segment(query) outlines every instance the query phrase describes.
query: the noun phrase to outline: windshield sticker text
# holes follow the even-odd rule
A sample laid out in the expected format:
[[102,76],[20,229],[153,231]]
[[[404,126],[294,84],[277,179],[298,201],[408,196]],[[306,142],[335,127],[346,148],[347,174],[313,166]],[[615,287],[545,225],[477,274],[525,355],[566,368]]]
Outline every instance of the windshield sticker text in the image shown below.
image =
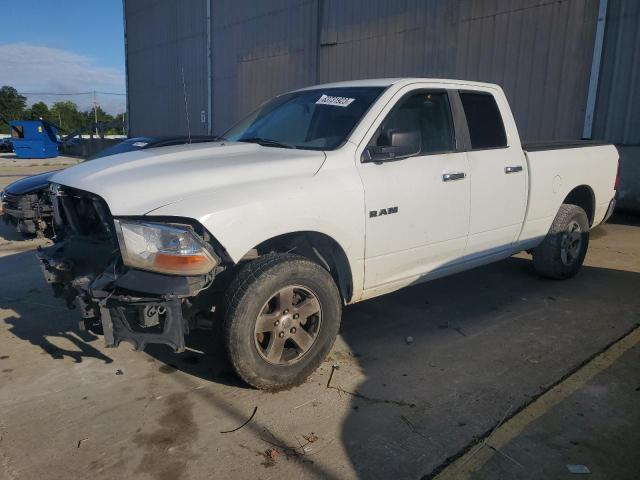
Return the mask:
[[346,107],[356,100],[353,98],[334,96],[329,96],[323,93],[320,98],[317,100],[316,104],[321,105],[329,105],[333,106]]

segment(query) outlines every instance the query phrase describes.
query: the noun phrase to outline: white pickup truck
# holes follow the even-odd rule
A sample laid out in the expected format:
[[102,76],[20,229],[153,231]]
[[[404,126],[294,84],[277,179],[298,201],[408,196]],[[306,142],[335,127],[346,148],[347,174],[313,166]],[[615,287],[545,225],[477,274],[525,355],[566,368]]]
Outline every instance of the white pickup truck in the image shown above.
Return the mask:
[[125,153],[82,164],[55,174],[50,185],[56,225],[55,244],[39,253],[45,275],[56,293],[81,312],[81,327],[103,334],[108,347],[127,341],[142,350],[147,343],[163,343],[183,352],[188,331],[222,322],[230,361],[238,375],[253,387],[274,390],[300,384],[320,364],[331,348],[339,329],[342,306],[528,251],[533,255],[533,268],[543,276],[561,280],[577,273],[586,254],[590,229],[606,220],[613,210],[619,157],[614,146],[583,142],[523,147],[505,95],[497,85],[455,80],[409,78],[355,81],[315,86],[280,95],[263,105],[216,141]]

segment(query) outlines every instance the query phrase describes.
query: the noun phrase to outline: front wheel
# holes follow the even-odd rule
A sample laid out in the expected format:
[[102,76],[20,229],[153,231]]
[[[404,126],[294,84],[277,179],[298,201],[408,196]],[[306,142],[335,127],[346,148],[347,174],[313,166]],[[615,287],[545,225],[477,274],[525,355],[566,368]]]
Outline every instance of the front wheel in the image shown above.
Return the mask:
[[582,266],[588,248],[589,238],[589,222],[585,211],[580,207],[570,204],[563,204],[560,208],[548,233],[543,242],[532,251],[534,269],[541,276],[554,279],[565,279],[574,276]]
[[227,351],[234,370],[248,384],[256,388],[268,390],[280,390],[300,384],[319,366],[333,345],[339,329],[342,303],[340,295],[331,275],[319,265],[303,257],[290,254],[269,254],[252,261],[242,268],[230,285],[226,295],[224,319]]

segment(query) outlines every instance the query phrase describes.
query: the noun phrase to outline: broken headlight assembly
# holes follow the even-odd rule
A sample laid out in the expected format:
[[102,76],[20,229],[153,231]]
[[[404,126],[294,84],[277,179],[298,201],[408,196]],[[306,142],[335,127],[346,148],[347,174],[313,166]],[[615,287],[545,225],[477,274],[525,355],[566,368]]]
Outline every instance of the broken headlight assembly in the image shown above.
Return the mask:
[[174,275],[202,275],[208,273],[215,268],[218,262],[216,258],[209,250],[209,246],[194,233],[189,227],[149,222],[119,219],[114,219],[115,228],[122,257],[124,264],[133,268]]

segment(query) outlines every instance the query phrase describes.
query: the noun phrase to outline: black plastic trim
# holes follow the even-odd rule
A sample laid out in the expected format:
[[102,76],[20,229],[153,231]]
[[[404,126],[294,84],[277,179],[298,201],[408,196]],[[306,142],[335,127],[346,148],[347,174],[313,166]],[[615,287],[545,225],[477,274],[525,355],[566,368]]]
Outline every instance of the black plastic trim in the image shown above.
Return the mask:
[[530,152],[563,149],[580,148],[598,146],[609,145],[609,143],[603,140],[598,140],[585,139],[581,140],[563,140],[540,142],[530,142],[522,144],[522,149]]
[[129,269],[128,271],[117,278],[114,283],[115,287],[145,294],[158,295],[193,296],[206,286],[207,282],[207,277],[203,275],[197,276],[181,276],[169,275],[134,269]]

